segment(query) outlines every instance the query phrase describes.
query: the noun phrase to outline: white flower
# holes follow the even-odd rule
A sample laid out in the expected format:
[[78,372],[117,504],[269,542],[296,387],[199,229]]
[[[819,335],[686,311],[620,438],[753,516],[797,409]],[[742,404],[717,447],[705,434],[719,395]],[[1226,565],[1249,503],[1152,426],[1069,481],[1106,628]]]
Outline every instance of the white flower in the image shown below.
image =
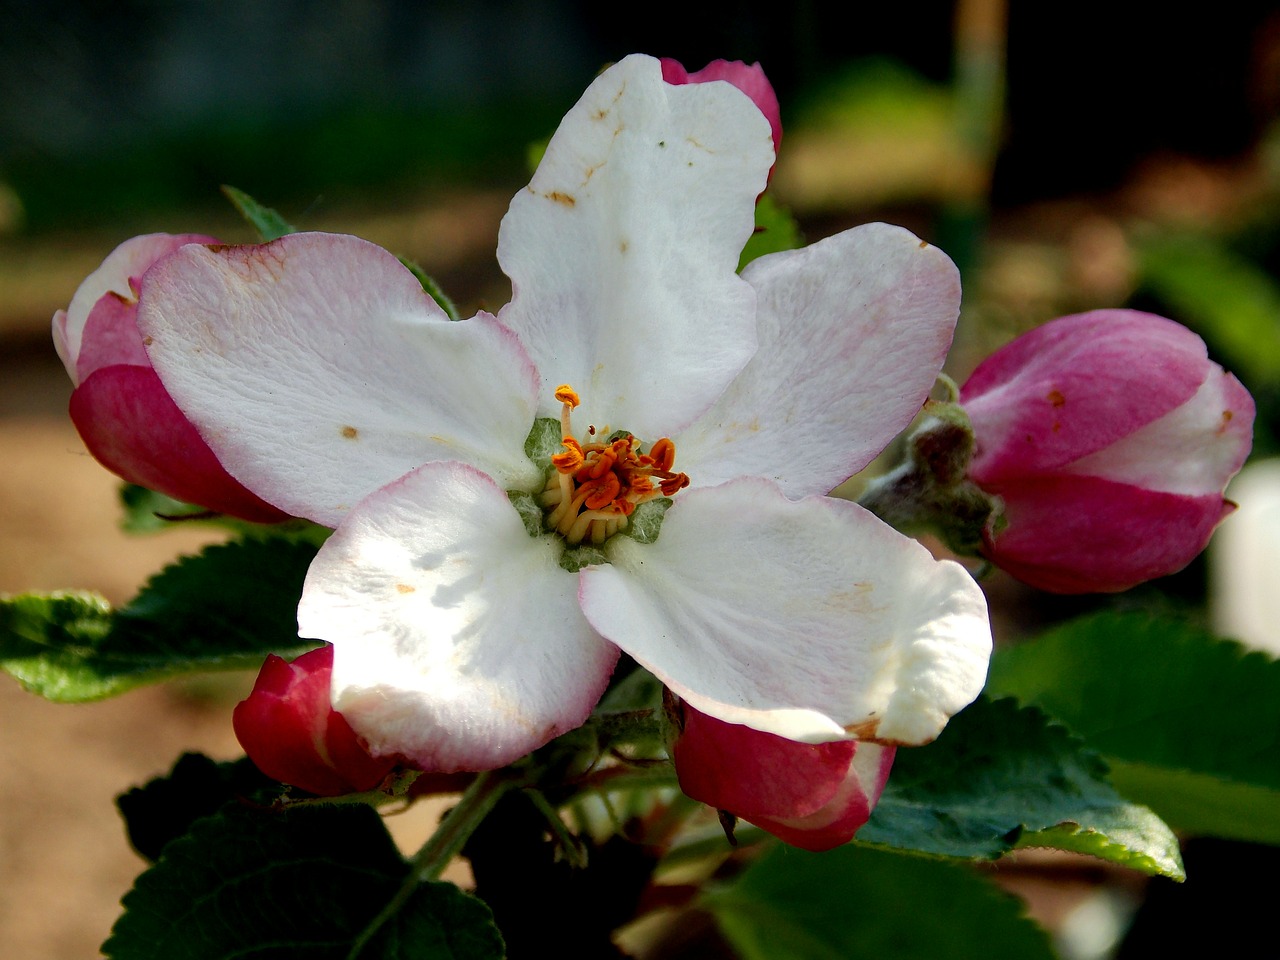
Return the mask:
[[[773,157],[770,126],[747,97],[726,83],[667,86],[656,60],[636,55],[603,72],[565,118],[530,185],[515,198],[502,225],[497,255],[515,293],[502,312],[451,323],[392,255],[353,237],[299,233],[259,247],[186,248],[148,275],[141,325],[164,383],[237,480],[287,512],[338,528],[311,566],[299,610],[300,634],[335,644],[333,702],[377,754],[398,753],[429,769],[476,769],[503,765],[583,722],[603,692],[621,647],[702,713],[801,741],[824,741],[858,735],[905,743],[926,742],[981,689],[991,644],[984,599],[967,574],[827,491],[867,463],[918,411],[948,348],[959,305],[959,278],[946,256],[896,226],[869,225],[734,271]],[[623,448],[623,480],[654,473],[676,491],[655,543],[630,538],[614,505],[570,535],[600,540],[605,561],[569,573],[561,563],[567,541],[560,532],[529,533],[509,494],[541,496],[548,479],[523,449],[536,417],[564,417],[566,433],[585,443],[621,427],[644,444]],[[545,500],[552,511],[563,481],[554,473]],[[646,498],[641,478],[630,499]]]

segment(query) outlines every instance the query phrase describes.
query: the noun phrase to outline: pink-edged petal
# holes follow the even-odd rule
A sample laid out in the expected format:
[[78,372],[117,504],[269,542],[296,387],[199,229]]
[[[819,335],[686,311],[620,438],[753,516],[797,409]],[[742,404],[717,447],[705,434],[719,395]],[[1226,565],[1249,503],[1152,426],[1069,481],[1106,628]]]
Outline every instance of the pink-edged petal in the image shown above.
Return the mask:
[[813,814],[832,800],[843,783],[857,747],[857,741],[844,739],[820,743],[801,743],[737,724],[726,723],[683,704],[681,716],[682,724],[672,752],[682,791],[690,797],[753,822],[765,816],[797,818]]
[[740,479],[717,487],[682,491],[666,514],[658,541],[647,545],[619,535],[606,544],[610,565],[582,570],[582,609],[598,631],[637,659],[694,708],[719,719],[805,742],[823,742],[849,734],[894,743],[924,743],[936,737],[948,718],[976,697],[985,679],[991,639],[983,593],[959,564],[935,560],[921,545],[902,536],[853,503],[818,496],[791,502],[775,485],[760,479]]
[[1178,408],[1111,445],[1066,467],[1063,472],[1083,476],[1096,476],[1145,488],[1151,491],[1199,496],[1221,494],[1229,480],[1240,470],[1251,449],[1255,405],[1252,397],[1235,377],[1211,363],[1208,377],[1193,397]]
[[91,310],[84,328],[80,352],[76,362],[76,383],[82,383],[93,373],[102,367],[122,364],[146,367],[151,366],[137,324],[137,301],[111,292],[102,296]]
[[[1130,310],[1099,310],[1054,320],[1018,338],[982,362],[962,388],[961,402],[972,420],[979,445],[969,473],[979,484],[997,483],[1003,478],[1053,470],[1101,449],[1171,411],[1194,395],[1206,378],[1208,364],[1204,342],[1185,327],[1158,316]],[[1153,355],[1161,358],[1157,372],[1148,360]]]
[[522,451],[534,414],[536,372],[516,337],[489,315],[452,323],[392,254],[356,237],[297,233],[265,245],[211,249],[189,245],[145,275],[138,323],[149,339],[149,356],[170,392],[226,466],[241,482],[291,513],[333,526],[364,496],[424,462],[458,459],[477,465],[512,488],[536,484],[539,475]]
[[576,603],[578,580],[556,564],[561,544],[549,537],[530,537],[505,493],[490,477],[460,462],[436,462],[421,467],[363,499],[321,549],[308,574],[299,611],[300,635],[334,643],[333,703],[377,755],[400,754],[422,768],[446,772],[495,768],[511,762],[584,721],[607,685],[619,652],[589,627]]
[[758,353],[708,412],[678,438],[678,464],[695,485],[714,485],[739,476],[763,476],[773,480],[791,497],[827,492],[869,463],[918,413],[948,352],[960,304],[960,280],[955,266],[945,254],[900,227],[870,223],[806,247],[756,259],[742,273],[758,293]]
[[115,365],[98,369],[73,391],[70,403],[70,416],[90,453],[105,467],[125,479],[173,497],[254,522],[275,523],[290,516],[245,489],[229,475],[189,421],[181,413],[150,366]]
[[663,82],[658,60],[632,55],[600,75],[563,120],[529,186],[515,197],[500,230],[498,256],[515,294],[499,316],[521,336],[543,376],[542,413],[559,415],[551,393],[561,383],[570,383],[583,398],[583,419],[653,438],[672,435],[706,409],[749,359],[755,348],[753,291],[736,273],[740,251],[753,230],[755,198],[763,190],[773,154],[769,125],[745,94],[725,83],[673,86]]
[[821,852],[848,842],[868,820],[889,777],[896,748],[859,740],[855,755],[842,784],[830,801],[822,808],[806,816],[798,818],[761,817],[753,822],[790,845],[816,852]]
[[[79,374],[77,367],[85,327],[94,308],[101,298],[110,292],[128,301],[136,300],[134,284],[157,259],[189,243],[219,243],[215,238],[198,234],[151,234],[132,238],[119,245],[77,289],[66,311],[57,311],[53,323],[55,345],[74,383],[79,384],[92,370]],[[132,362],[123,356],[110,362]]]
[[998,485],[989,490],[1003,498],[1006,526],[985,544],[983,553],[1014,577],[1033,586],[1056,593],[1119,592],[1156,577],[1172,574],[1186,566],[1205,547],[1214,528],[1234,508],[1219,492],[1197,497],[1157,492],[1106,479],[1083,476],[1051,476]]

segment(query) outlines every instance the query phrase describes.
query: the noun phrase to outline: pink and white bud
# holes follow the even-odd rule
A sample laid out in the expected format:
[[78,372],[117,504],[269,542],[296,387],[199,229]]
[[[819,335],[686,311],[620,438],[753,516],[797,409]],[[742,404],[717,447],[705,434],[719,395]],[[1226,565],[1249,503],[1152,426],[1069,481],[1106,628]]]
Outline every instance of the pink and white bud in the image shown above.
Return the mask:
[[770,123],[776,156],[782,136],[780,105],[775,92],[759,63],[748,65],[740,61],[715,60],[701,70],[690,74],[676,59],[660,58],[662,77],[667,84],[677,85],[722,80],[728,82],[749,96]]
[[746,820],[793,846],[820,852],[848,842],[869,818],[889,776],[895,749],[866,741],[846,740],[815,744],[801,743],[744,726],[719,721],[682,703],[683,726],[671,752],[682,791],[690,797]]
[[1235,508],[1222,496],[1227,483],[1243,465],[1251,447],[1254,401],[1237,379],[1209,360],[1204,342],[1187,328],[1157,315],[1115,308],[1058,318],[1016,339],[982,362],[962,388],[959,400],[971,419],[977,448],[968,474],[983,490],[1002,498],[1005,524],[984,537],[984,556],[1020,580],[1045,590],[1062,593],[1115,592],[1182,569],[1204,548],[1215,526]]
[[235,734],[251,760],[265,775],[322,796],[334,796],[373,789],[397,766],[396,757],[373,757],[342,715],[331,707],[330,690],[334,649],[328,644],[290,661],[269,654],[249,696],[237,705],[232,715]]
[[153,369],[136,322],[142,277],[155,262],[188,243],[218,243],[214,238],[198,235],[154,234],[132,238],[119,246],[79,287],[67,309],[56,311],[52,322],[55,346],[74,384],[69,413],[89,452],[105,467],[125,479],[173,497],[256,522],[278,522],[288,516],[247,490],[228,474],[196,430],[176,406]]

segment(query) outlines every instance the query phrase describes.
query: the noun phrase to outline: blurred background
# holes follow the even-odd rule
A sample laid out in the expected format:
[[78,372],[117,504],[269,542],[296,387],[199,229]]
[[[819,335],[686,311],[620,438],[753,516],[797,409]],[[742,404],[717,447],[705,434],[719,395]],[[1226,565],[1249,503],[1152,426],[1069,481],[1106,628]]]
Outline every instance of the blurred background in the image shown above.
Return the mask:
[[[1160,312],[1194,328],[1259,401],[1255,459],[1276,453],[1280,364],[1280,6],[1243,0],[1180,16],[1155,3],[1004,4],[1001,0],[922,0],[916,3],[650,3],[634,10],[579,2],[414,2],[410,0],[71,0],[58,4],[0,0],[0,592],[87,587],[123,603],[152,572],[211,536],[188,528],[132,539],[117,530],[116,481],[86,455],[65,414],[70,385],[49,341],[49,319],[116,244],[137,233],[204,231],[237,242],[255,238],[219,194],[219,184],[239,186],[302,228],[358,233],[422,264],[469,313],[500,307],[510,292],[493,259],[499,218],[528,175],[527,158],[603,65],[636,50],[679,59],[692,71],[719,57],[762,62],[782,101],[784,138],[771,193],[796,215],[808,241],[871,219],[901,223],[949,252],[963,270],[967,296],[950,372],[961,379],[981,357],[1019,332],[1063,313],[1121,304]],[[237,757],[228,708],[252,678],[144,690],[99,705],[53,706],[0,679],[0,953],[12,957],[77,958],[95,955],[141,862],[128,848],[110,802],[117,793],[167,769],[183,748]],[[996,576],[986,584],[1001,608],[1001,639],[1080,611],[1098,601],[1049,599]],[[1207,573],[1202,562],[1123,601],[1205,615]],[[1065,927],[1071,902],[1034,893],[1035,863],[1021,869],[1040,916]],[[1052,888],[1110,880],[1086,865],[1056,866]],[[1201,877],[1198,886],[1245,911],[1250,893]],[[1120,934],[1094,915],[1090,956],[1104,956]]]

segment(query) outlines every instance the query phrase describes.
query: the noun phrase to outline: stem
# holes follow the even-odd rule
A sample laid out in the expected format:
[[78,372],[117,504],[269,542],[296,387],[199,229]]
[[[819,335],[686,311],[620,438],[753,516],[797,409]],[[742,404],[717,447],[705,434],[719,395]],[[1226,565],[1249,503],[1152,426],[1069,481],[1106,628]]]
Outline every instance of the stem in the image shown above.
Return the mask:
[[355,940],[346,960],[357,960],[362,951],[382,926],[404,906],[419,884],[436,879],[458,853],[467,840],[508,790],[521,785],[521,781],[503,772],[489,771],[479,774],[457,803],[444,817],[435,832],[413,858],[410,871],[393,897]]

